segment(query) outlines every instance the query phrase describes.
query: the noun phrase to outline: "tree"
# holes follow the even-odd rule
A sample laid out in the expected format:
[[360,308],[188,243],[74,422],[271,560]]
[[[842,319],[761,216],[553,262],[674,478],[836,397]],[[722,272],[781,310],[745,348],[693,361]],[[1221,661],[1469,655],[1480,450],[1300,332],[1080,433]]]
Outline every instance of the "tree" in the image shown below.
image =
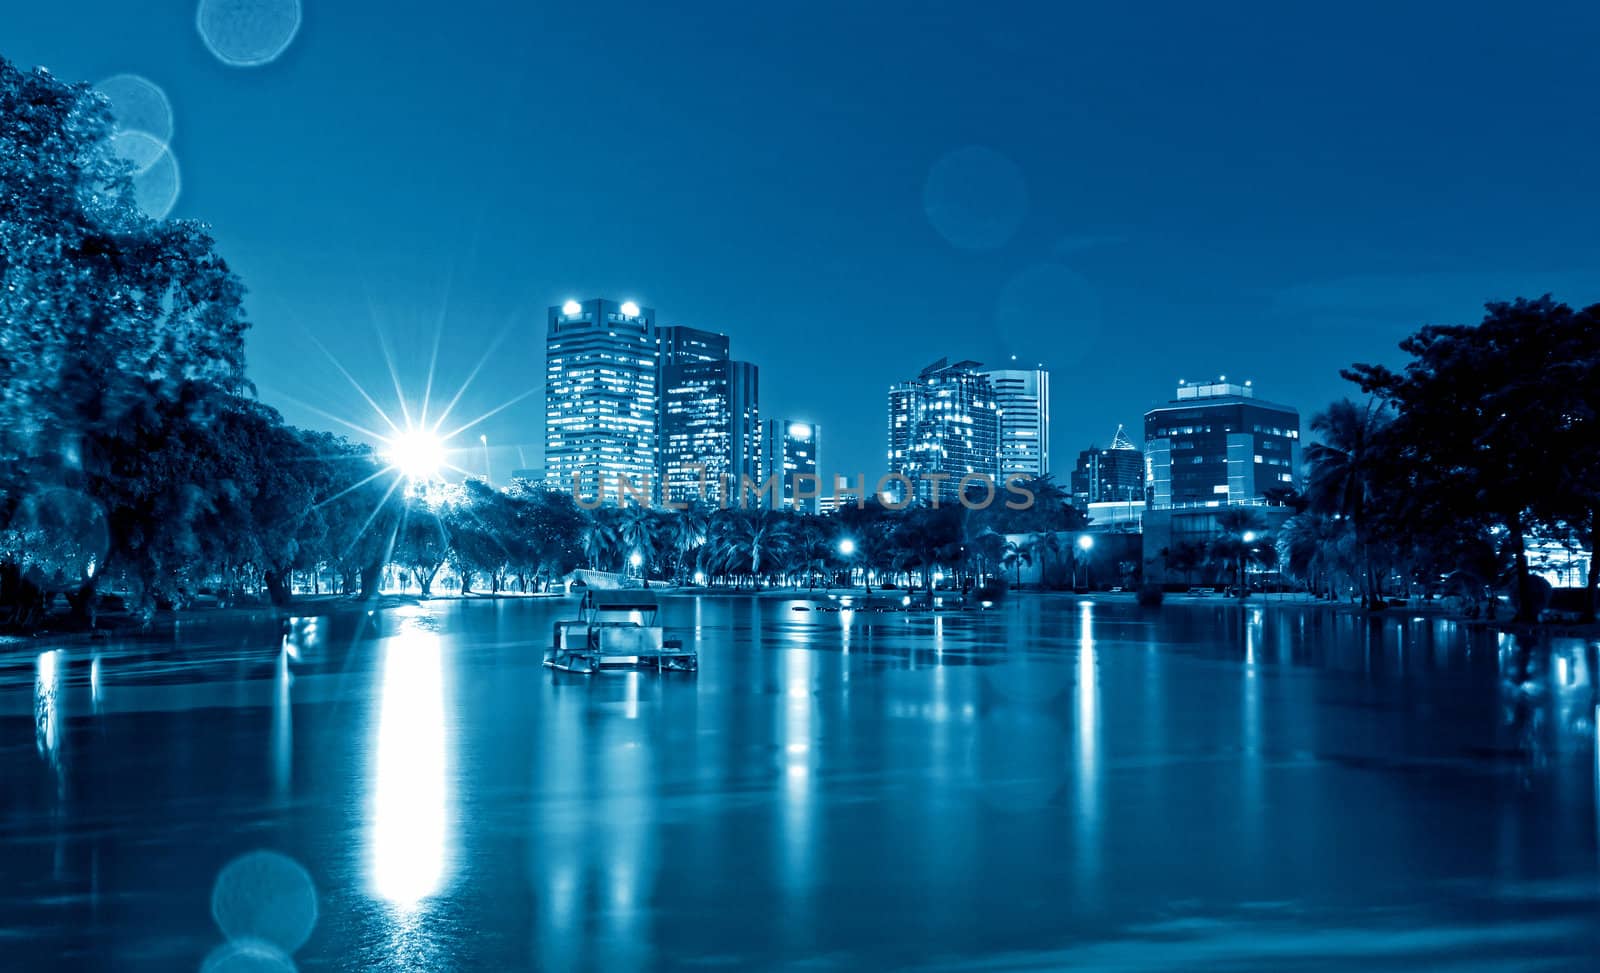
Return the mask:
[[1479,325],[1427,325],[1400,344],[1410,358],[1402,371],[1360,363],[1343,373],[1367,392],[1379,396],[1396,410],[1391,434],[1406,477],[1395,513],[1403,522],[1423,523],[1418,507],[1429,504],[1447,519],[1481,520],[1502,539],[1521,622],[1535,620],[1525,537],[1534,526],[1587,504],[1592,508],[1597,494],[1592,475],[1595,433],[1593,380],[1600,339],[1591,310],[1578,314],[1548,296],[1489,304]]
[[1023,543],[1007,540],[1004,547],[1000,562],[1003,567],[1008,567],[1014,570],[1014,587],[1021,588],[1020,571],[1022,566],[1032,564],[1034,559],[1034,546],[1030,543]]
[[907,511],[892,536],[891,543],[895,552],[894,561],[896,569],[910,573],[919,572],[930,602],[932,597],[932,572],[936,567],[957,561],[961,557],[962,508],[915,507]]
[[621,547],[620,525],[614,508],[600,507],[590,512],[588,522],[583,529],[580,541],[583,553],[591,569],[598,570],[607,569],[616,563]]
[[674,579],[680,583],[686,578],[686,567],[689,557],[705,543],[708,527],[707,520],[703,512],[695,508],[675,510],[671,516],[668,535],[674,556]]
[[1278,532],[1276,540],[1278,559],[1285,573],[1305,584],[1310,591],[1330,599],[1336,597],[1336,582],[1355,568],[1350,552],[1354,542],[1349,521],[1312,511],[1304,511],[1287,519]]
[[1192,574],[1204,564],[1206,556],[1206,546],[1196,541],[1181,541],[1160,551],[1166,570],[1182,574],[1186,585],[1192,584]]
[[1211,542],[1211,553],[1220,561],[1234,568],[1239,598],[1244,599],[1248,594],[1246,565],[1258,559],[1260,550],[1270,546],[1265,535],[1265,521],[1253,507],[1229,507],[1216,514],[1216,526],[1219,533]]
[[243,391],[243,288],[197,223],[151,220],[137,207],[129,167],[110,150],[113,121],[106,102],[86,85],[66,85],[40,69],[27,74],[0,59],[0,330],[0,505],[13,508],[29,490],[47,484],[84,493],[105,509],[110,532],[104,564],[76,595],[80,604],[92,603],[94,580],[114,572],[135,579],[146,610],[154,598],[176,595],[199,571],[200,541],[220,541],[197,529],[194,519],[249,500],[244,491],[225,497],[208,495],[207,464],[229,458],[211,450],[212,423],[230,409],[223,398]]
[[394,560],[412,574],[419,585],[422,597],[430,598],[433,580],[449,555],[449,541],[442,519],[425,501],[417,497],[410,497],[405,501],[400,529],[395,548]]
[[1385,499],[1387,461],[1395,447],[1386,438],[1392,423],[1386,409],[1376,400],[1360,406],[1348,399],[1341,399],[1313,418],[1311,428],[1320,438],[1306,449],[1308,498],[1312,509],[1348,523],[1359,551],[1363,589],[1362,604],[1374,608],[1382,607],[1381,585],[1375,569],[1374,547],[1378,542],[1374,513],[1380,499]]

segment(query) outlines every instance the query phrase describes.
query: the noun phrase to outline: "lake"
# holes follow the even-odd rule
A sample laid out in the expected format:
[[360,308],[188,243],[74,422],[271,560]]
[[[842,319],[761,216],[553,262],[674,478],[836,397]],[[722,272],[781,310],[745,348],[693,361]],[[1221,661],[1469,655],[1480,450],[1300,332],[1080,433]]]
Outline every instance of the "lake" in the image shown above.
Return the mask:
[[0,943],[9,969],[156,971],[662,969],[1591,970],[1600,956],[1595,642],[1520,638],[1426,617],[1359,618],[1308,605],[1215,602],[1143,610],[1131,604],[1035,594],[980,612],[929,615],[796,611],[797,601],[736,596],[664,598],[663,624],[700,650],[699,673],[557,674],[539,665],[554,620],[574,614],[575,599],[448,601],[292,623],[185,622],[173,637],[0,648]]

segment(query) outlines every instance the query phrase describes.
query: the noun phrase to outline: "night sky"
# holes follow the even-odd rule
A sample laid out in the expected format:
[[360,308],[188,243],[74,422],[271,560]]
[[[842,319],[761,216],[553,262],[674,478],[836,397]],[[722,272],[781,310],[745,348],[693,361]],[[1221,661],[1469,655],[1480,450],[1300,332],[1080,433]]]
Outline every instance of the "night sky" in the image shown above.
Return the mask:
[[259,68],[226,67],[200,42],[192,2],[13,0],[0,15],[0,55],[77,81],[131,71],[160,84],[174,104],[182,193],[173,215],[207,220],[248,289],[250,371],[264,399],[298,424],[342,430],[325,412],[377,429],[382,424],[308,336],[315,337],[398,418],[379,335],[392,350],[407,398],[421,399],[434,332],[443,324],[433,415],[501,338],[446,428],[534,392],[473,429],[458,465],[481,469],[476,434],[488,435],[496,477],[540,458],[545,308],[569,298],[633,299],[657,309],[659,322],[727,331],[736,356],[760,364],[764,413],[822,423],[825,469],[881,471],[887,386],[938,357],[1045,363],[1053,372],[1056,470],[1166,398],[1179,377],[1253,379],[1260,395],[1313,412],[1346,389],[1336,371],[1352,360],[1394,360],[1397,340],[1426,321],[1474,320],[1482,300],[1548,291],[1573,304],[1600,301],[1600,78],[1593,69],[1600,15],[1591,3],[1102,4],[896,1],[786,4],[306,0],[301,32],[279,61]]

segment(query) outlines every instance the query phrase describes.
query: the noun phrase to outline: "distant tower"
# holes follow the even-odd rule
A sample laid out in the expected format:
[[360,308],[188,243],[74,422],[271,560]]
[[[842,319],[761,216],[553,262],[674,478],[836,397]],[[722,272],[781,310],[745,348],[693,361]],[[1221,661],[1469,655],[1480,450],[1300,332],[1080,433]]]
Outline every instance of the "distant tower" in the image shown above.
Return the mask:
[[1090,504],[1110,502],[1125,503],[1144,500],[1145,478],[1146,473],[1143,453],[1128,439],[1123,425],[1119,424],[1110,447],[1104,449],[1093,446],[1079,453],[1071,477],[1071,487],[1074,507],[1087,512]]
[[761,469],[761,428],[759,414],[759,372],[755,364],[730,360],[727,335],[679,326],[660,328],[660,471],[664,500],[677,503],[701,499],[701,477],[703,468],[708,500],[715,500],[726,481],[730,504],[738,500],[741,477],[758,480]]
[[[817,477],[820,428],[814,423],[775,419],[766,421],[763,438],[764,456],[763,480],[776,476],[781,486],[777,506],[815,514],[819,508],[819,497],[812,497],[801,500],[796,498],[796,476]],[[818,494],[821,480],[808,480],[805,485],[810,492]]]
[[546,344],[546,474],[566,490],[572,490],[576,474],[582,494],[593,497],[598,481],[602,496],[615,501],[619,476],[642,486],[653,481],[656,468],[657,344],[653,310],[628,302],[595,299],[549,308]]
[[985,373],[991,382],[999,415],[999,468],[1002,475],[1019,474],[1041,476],[1050,472],[1050,418],[1049,373],[1042,368],[989,370]]
[[[970,473],[999,476],[999,414],[992,382],[975,361],[963,361],[952,364],[942,358],[922,370],[917,377],[891,386],[888,399],[888,464],[890,471],[910,478],[918,500],[930,500],[933,484],[937,482],[941,503],[955,503],[959,500],[960,479]],[[945,474],[949,478],[941,481],[925,479],[931,474]]]

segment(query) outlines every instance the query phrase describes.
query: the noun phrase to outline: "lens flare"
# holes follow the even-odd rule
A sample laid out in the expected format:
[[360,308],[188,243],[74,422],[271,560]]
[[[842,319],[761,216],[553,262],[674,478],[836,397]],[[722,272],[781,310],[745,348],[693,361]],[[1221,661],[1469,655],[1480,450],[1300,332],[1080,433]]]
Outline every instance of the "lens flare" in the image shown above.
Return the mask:
[[383,457],[411,481],[425,481],[439,477],[446,461],[443,441],[436,433],[429,430],[413,428],[406,430],[387,441]]

